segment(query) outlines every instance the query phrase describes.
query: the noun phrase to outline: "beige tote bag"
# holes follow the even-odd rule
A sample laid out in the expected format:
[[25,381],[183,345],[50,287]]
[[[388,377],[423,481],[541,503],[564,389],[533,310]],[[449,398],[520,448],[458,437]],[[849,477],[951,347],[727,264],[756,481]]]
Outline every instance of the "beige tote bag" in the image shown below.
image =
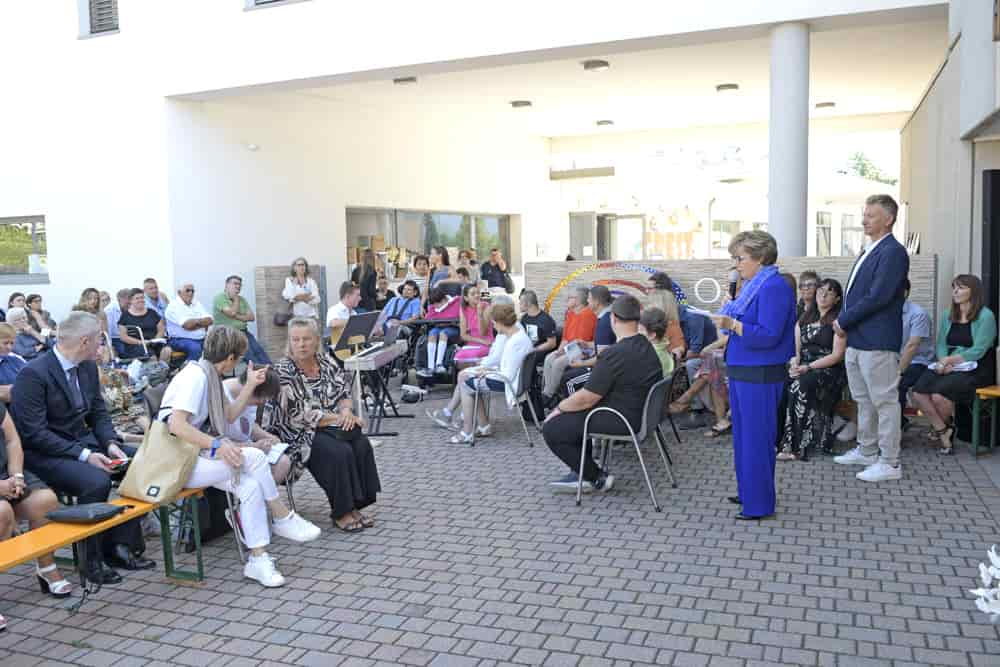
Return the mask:
[[145,434],[143,442],[132,459],[119,490],[120,495],[150,503],[163,503],[172,501],[184,488],[190,477],[200,451],[198,446],[184,441],[171,434],[166,423],[157,419],[152,421]]

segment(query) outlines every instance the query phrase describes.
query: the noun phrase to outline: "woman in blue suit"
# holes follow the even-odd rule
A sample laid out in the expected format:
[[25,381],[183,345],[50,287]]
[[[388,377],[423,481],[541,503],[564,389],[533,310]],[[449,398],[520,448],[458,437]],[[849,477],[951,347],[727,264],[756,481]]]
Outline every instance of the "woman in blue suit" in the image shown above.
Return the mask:
[[726,356],[734,442],[734,459],[739,496],[729,497],[730,502],[742,505],[742,511],[736,515],[736,519],[751,520],[767,517],[775,514],[776,496],[774,479],[779,405],[787,375],[786,364],[795,354],[794,326],[796,319],[796,304],[794,291],[780,275],[775,264],[778,254],[776,240],[763,230],[738,233],[728,246],[744,284],[737,298],[724,306],[720,314],[713,318],[718,326],[729,334]]

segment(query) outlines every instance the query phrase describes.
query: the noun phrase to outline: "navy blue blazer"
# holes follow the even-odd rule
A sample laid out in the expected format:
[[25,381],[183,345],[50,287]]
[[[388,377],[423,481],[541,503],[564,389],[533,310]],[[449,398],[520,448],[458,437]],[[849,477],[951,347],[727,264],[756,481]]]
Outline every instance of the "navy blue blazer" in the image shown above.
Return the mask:
[[795,343],[794,328],[796,320],[796,294],[780,274],[775,274],[766,280],[748,306],[743,316],[739,318],[743,325],[743,335],[731,335],[727,344],[726,361],[728,366],[770,366],[784,364],[795,355]]
[[105,453],[107,442],[118,440],[101,391],[98,370],[94,361],[81,362],[78,366],[78,379],[85,406],[82,410],[74,407],[66,376],[54,352],[50,350],[30,362],[18,375],[12,388],[10,410],[18,430],[24,451],[42,456],[78,458],[85,447]]
[[899,351],[902,346],[902,312],[904,301],[904,282],[909,272],[909,257],[904,246],[891,234],[884,238],[870,251],[870,255],[859,268],[849,291],[845,295],[843,308],[838,318],[839,326],[847,332],[848,346],[859,350],[876,351]]

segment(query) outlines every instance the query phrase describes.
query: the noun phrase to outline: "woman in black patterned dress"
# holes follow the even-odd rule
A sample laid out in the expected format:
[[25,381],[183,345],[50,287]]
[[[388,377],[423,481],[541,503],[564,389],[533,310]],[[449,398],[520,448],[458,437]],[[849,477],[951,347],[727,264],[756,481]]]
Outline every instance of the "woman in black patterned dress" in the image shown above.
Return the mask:
[[361,420],[352,412],[349,382],[345,374],[322,350],[320,337],[315,320],[308,318],[293,318],[288,324],[288,354],[274,366],[281,382],[281,392],[265,408],[265,429],[276,434],[298,452],[316,481],[326,492],[335,526],[346,532],[354,532],[374,526],[374,520],[359,511],[374,503],[381,486],[372,447],[362,428]]
[[803,313],[796,325],[796,343],[797,355],[790,360],[787,414],[777,460],[805,460],[811,448],[819,447],[823,451],[829,451],[833,410],[846,382],[844,359],[846,348],[846,338],[834,335],[833,324],[841,310],[843,291],[839,281],[825,278],[817,287],[815,303]]

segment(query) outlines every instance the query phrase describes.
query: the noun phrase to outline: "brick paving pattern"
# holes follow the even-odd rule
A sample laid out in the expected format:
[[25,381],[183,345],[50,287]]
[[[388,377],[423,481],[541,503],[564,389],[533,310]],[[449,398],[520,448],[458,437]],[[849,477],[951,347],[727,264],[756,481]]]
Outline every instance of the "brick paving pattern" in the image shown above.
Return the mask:
[[[905,480],[872,485],[853,479],[858,468],[837,466],[828,458],[779,465],[779,515],[760,524],[732,520],[734,509],[723,498],[734,491],[730,439],[706,440],[697,432],[685,432],[681,446],[670,440],[678,489],[670,489],[653,449],[646,451],[664,512],[654,513],[632,452],[618,448],[611,463],[617,479],[612,493],[585,497],[579,509],[571,496],[550,494],[544,483],[565,473],[536,433],[536,447],[529,449],[515,415],[500,419],[495,436],[470,447],[447,445],[443,433],[423,418],[395,423],[405,432],[400,438],[385,438],[376,450],[385,490],[376,508],[378,527],[352,536],[331,530],[322,493],[308,476],[297,488],[300,511],[325,529],[322,538],[304,546],[277,539],[271,551],[289,582],[283,589],[267,590],[243,578],[230,537],[206,545],[207,581],[201,586],[174,585],[157,572],[127,573],[123,584],[106,587],[75,616],[39,593],[28,566],[0,575],[0,607],[10,626],[0,637],[2,667],[43,664],[104,665],[414,665],[487,667],[497,665],[825,665],[1000,665],[1000,630],[975,609],[966,589],[975,587],[977,568],[990,544],[1000,543],[1000,494],[981,464],[966,454],[940,459],[913,434],[904,452]],[[157,538],[149,538],[149,553],[159,560]]]

